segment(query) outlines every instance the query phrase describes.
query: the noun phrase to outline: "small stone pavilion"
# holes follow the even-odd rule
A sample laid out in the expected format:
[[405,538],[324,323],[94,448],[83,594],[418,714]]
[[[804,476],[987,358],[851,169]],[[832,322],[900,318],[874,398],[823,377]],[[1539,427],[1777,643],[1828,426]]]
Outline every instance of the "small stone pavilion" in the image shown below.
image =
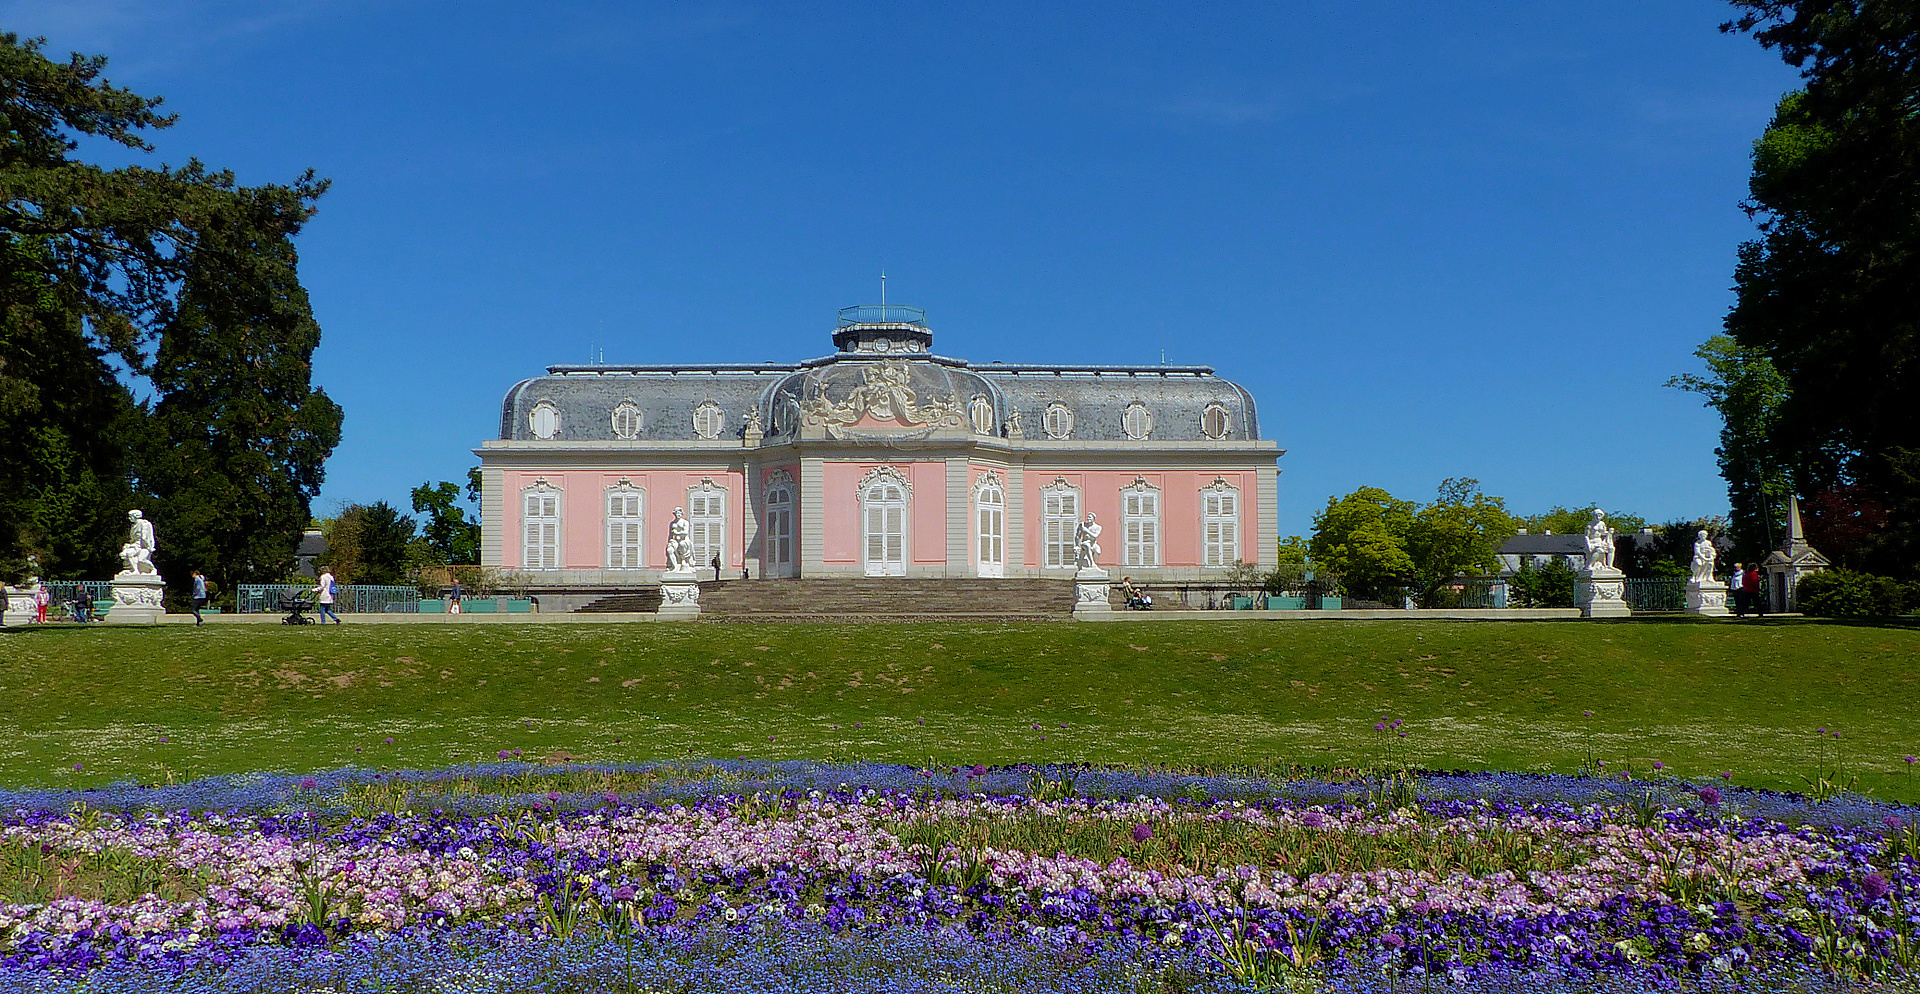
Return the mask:
[[499,438],[482,443],[483,560],[536,591],[655,584],[666,566],[667,529],[678,507],[690,522],[694,564],[729,576],[1074,577],[1076,525],[1092,512],[1102,530],[1100,566],[1148,583],[1218,580],[1239,561],[1271,566],[1276,552],[1278,446],[1262,436],[1254,398],[1205,366],[976,364],[936,354],[924,310],[896,305],[865,305],[841,310],[832,354],[796,363],[677,365],[557,365],[510,388],[503,402]]

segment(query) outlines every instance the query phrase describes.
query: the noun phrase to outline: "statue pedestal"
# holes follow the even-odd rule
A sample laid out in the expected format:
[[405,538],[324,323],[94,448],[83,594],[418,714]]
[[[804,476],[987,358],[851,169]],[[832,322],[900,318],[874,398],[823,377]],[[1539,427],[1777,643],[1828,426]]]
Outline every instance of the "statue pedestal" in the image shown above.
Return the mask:
[[1715,580],[1702,581],[1690,579],[1686,586],[1686,612],[1703,616],[1724,617],[1730,614],[1727,604],[1727,585],[1723,582]]
[[0,614],[0,624],[7,626],[17,626],[32,623],[37,619],[37,606],[35,600],[36,583],[25,588],[20,588],[9,586],[4,587],[4,604]]
[[163,602],[165,586],[163,579],[157,574],[121,572],[112,579],[112,605],[103,620],[109,624],[157,624],[165,614]]
[[1075,575],[1075,601],[1072,614],[1079,616],[1110,613],[1112,609],[1110,602],[1110,575],[1107,571],[1094,567],[1080,568]]
[[1620,570],[1607,566],[1596,566],[1583,569],[1578,574],[1576,600],[1586,618],[1629,617],[1632,611],[1624,598],[1626,576]]
[[668,571],[662,575],[660,586],[662,600],[657,612],[658,616],[682,619],[694,619],[700,614],[699,591],[696,571],[690,570]]

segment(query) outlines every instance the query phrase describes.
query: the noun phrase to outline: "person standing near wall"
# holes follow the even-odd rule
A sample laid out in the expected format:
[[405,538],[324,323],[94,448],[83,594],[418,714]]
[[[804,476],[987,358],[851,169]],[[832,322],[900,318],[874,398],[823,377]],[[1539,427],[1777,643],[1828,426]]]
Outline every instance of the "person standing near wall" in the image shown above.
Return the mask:
[[334,611],[335,595],[335,579],[330,570],[325,570],[318,579],[317,596],[316,600],[320,622],[324,624],[330,617],[336,625],[342,622]]
[[191,596],[192,612],[196,620],[196,627],[203,624],[202,610],[208,601],[208,591],[205,576],[197,569],[192,572],[192,587]]

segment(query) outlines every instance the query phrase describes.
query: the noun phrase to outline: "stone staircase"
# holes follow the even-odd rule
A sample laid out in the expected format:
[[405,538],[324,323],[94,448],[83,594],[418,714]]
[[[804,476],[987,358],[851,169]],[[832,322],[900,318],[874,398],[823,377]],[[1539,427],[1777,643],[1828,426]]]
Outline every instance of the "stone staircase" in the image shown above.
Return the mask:
[[731,621],[960,620],[1031,621],[1069,620],[1073,606],[1073,584],[1070,580],[1042,579],[817,577],[790,579],[731,580],[701,583],[702,619]]
[[651,613],[657,611],[663,598],[657,586],[635,590],[623,591],[605,596],[576,609],[576,613]]

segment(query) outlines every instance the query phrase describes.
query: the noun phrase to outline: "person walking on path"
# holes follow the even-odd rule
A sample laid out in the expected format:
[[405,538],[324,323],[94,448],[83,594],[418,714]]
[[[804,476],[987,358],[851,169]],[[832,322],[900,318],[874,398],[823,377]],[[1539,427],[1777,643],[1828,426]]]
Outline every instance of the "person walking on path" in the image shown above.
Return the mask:
[[447,609],[448,614],[462,614],[462,586],[456,577],[449,590]]
[[1750,565],[1743,576],[1742,585],[1747,597],[1749,606],[1758,617],[1764,618],[1767,612],[1767,606],[1761,590],[1761,576],[1757,566]]
[[191,597],[192,613],[196,620],[196,627],[203,624],[202,610],[208,601],[208,592],[205,578],[201,572],[197,569],[192,572],[192,584]]
[[336,625],[342,622],[334,611],[335,595],[335,579],[330,570],[325,570],[318,579],[317,596],[316,601],[320,620],[323,625],[330,617]]
[[50,590],[44,581],[38,581],[34,591],[35,619],[37,623],[47,623],[51,597]]
[[1733,593],[1734,605],[1734,610],[1736,617],[1744,618],[1749,610],[1749,599],[1744,585],[1745,581],[1744,564],[1734,563],[1729,581],[1729,586]]

